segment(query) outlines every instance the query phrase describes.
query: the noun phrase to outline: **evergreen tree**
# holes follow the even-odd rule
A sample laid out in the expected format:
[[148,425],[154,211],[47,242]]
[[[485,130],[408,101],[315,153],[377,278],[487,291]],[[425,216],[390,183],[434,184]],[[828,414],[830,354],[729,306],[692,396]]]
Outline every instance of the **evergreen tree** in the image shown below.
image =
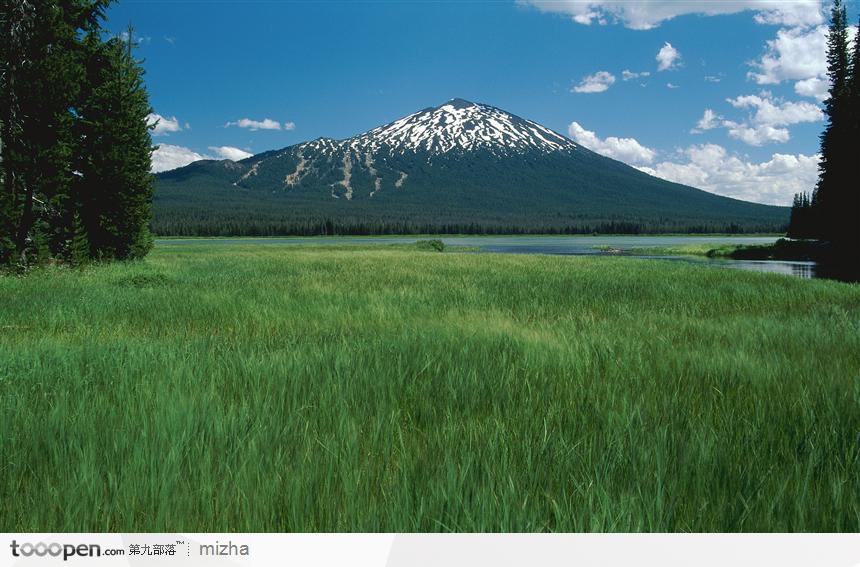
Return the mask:
[[151,166],[151,140],[146,120],[150,110],[140,62],[134,59],[131,28],[126,38],[102,39],[101,23],[111,0],[0,0],[0,102],[0,183],[0,263],[26,265],[50,256],[80,264],[90,257],[126,259],[143,257],[153,245],[148,226],[151,216],[152,185]]
[[91,55],[87,63],[87,90],[79,109],[82,144],[78,193],[82,208],[82,216],[93,256],[104,259],[129,259],[142,257],[151,249],[152,241],[148,226],[150,222],[153,178],[150,172],[152,147],[147,117],[152,111],[143,82],[143,68],[133,55],[133,31],[130,27],[124,39],[114,38],[102,43],[90,37]]
[[74,110],[80,90],[82,67],[81,32],[97,28],[108,0],[0,0],[0,20],[3,28],[0,43],[0,63],[2,70],[0,93],[3,103],[0,118],[0,138],[2,142],[3,193],[0,202],[0,262],[27,265],[43,241],[52,255],[63,255],[71,237],[72,213],[76,209],[72,193],[75,177],[73,163],[79,146],[74,127],[76,119]]
[[38,222],[43,220],[40,237],[46,237],[50,250],[57,249],[62,238],[61,212],[66,203],[72,179],[71,159],[74,143],[71,130],[72,116],[69,110],[74,102],[79,71],[73,48],[76,30],[70,25],[68,14],[60,5],[47,2],[27,2],[25,11],[8,5],[3,8],[10,15],[24,17],[15,22],[18,33],[17,53],[4,52],[10,74],[8,83],[4,86],[13,100],[15,117],[10,117],[10,124],[14,130],[5,141],[10,151],[4,158],[5,170],[10,173],[10,236],[20,263],[27,264],[27,252],[33,253],[36,240],[35,232]]
[[[858,22],[854,39],[854,47],[850,65],[849,94],[849,127],[845,142],[848,156],[846,167],[852,169],[856,168],[857,145],[860,140],[860,22]],[[860,260],[860,253],[856,250],[860,242],[860,183],[857,179],[856,174],[846,178],[845,212],[846,216],[843,220],[845,233],[841,237],[848,245],[848,249],[854,252],[855,260]]]
[[25,95],[25,74],[28,64],[28,48],[34,34],[36,12],[34,4],[26,0],[0,0],[0,75],[0,157],[0,173],[3,182],[0,200],[0,262],[6,264],[17,260],[18,256],[24,252],[17,237],[19,222],[32,195],[28,190],[21,166],[25,161],[25,150],[21,135],[25,122],[22,99]]
[[833,241],[843,241],[847,228],[846,223],[851,222],[850,209],[846,210],[851,181],[853,142],[848,124],[850,120],[850,91],[849,87],[850,71],[848,43],[847,14],[842,0],[835,0],[832,9],[828,40],[827,60],[830,83],[829,96],[825,102],[826,126],[821,138],[821,161],[819,167],[819,179],[815,192],[818,237]]
[[814,213],[815,213],[809,194],[805,192],[795,193],[791,213],[788,234],[791,238],[815,238],[816,236]]

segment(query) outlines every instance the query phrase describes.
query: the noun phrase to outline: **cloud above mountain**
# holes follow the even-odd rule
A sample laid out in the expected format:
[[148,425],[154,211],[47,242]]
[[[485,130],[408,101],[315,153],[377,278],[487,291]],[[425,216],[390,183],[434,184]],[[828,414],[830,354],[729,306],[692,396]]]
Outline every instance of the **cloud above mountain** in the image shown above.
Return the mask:
[[187,165],[195,161],[213,158],[196,152],[188,148],[176,145],[166,144],[160,144],[152,154],[152,163],[151,172],[156,173],[166,171]]
[[768,143],[783,143],[789,141],[791,137],[788,127],[797,124],[821,121],[824,116],[818,105],[805,101],[787,101],[776,98],[768,91],[763,91],[757,95],[745,95],[727,99],[726,102],[733,108],[747,111],[747,116],[740,120],[730,120],[718,115],[714,110],[706,108],[702,117],[691,131],[694,135],[718,128],[725,128],[729,136],[751,146],[761,146]]
[[209,146],[209,150],[213,152],[219,159],[228,159],[234,161],[239,161],[252,156],[253,154],[244,150],[235,147],[227,146]]
[[648,164],[652,162],[656,155],[655,151],[641,144],[633,138],[620,138],[611,136],[604,139],[599,138],[595,132],[586,129],[575,121],[568,126],[568,133],[574,141],[597,153],[631,164]]
[[248,118],[242,118],[235,121],[226,122],[225,127],[233,127],[233,126],[246,129],[253,131],[262,130],[295,130],[295,123],[291,122],[286,122],[282,124],[278,121],[269,118],[265,118],[261,120],[256,120]]
[[200,160],[220,160],[227,159],[233,161],[237,161],[253,156],[249,152],[230,146],[212,146],[208,148],[214,155],[201,154],[187,147],[160,143],[152,155],[152,163],[151,172],[157,173],[178,168]]
[[674,158],[662,161],[652,166],[639,166],[640,170],[660,178],[695,187],[720,195],[755,202],[785,206],[791,204],[794,193],[809,191],[816,184],[820,156],[814,155],[774,153],[769,160],[754,162],[732,153],[716,143],[690,146],[678,152]]

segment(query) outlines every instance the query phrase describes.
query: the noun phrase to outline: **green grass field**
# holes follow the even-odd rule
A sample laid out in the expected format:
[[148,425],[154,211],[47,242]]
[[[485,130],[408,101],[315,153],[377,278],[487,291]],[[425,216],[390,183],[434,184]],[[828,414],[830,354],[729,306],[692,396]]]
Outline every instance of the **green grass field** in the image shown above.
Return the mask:
[[145,262],[91,267],[84,271],[54,268],[0,280],[0,531],[610,531],[860,531],[860,286],[630,258],[436,253],[407,248],[325,248],[182,245],[156,249]]

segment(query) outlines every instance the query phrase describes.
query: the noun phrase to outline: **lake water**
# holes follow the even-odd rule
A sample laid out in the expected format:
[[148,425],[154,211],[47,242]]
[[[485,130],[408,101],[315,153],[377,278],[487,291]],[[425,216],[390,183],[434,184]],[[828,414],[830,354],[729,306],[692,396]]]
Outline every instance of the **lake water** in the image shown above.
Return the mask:
[[[715,247],[726,244],[772,244],[778,237],[742,236],[600,236],[574,235],[570,236],[445,236],[439,237],[448,247],[472,247],[488,252],[530,254],[576,255],[602,255],[601,247],[610,247],[625,255],[635,248],[676,246],[698,244],[707,244]],[[332,236],[325,237],[226,238],[156,239],[157,246],[220,245],[256,244],[261,245],[314,245],[377,244],[410,243],[429,237],[411,236],[384,236],[372,237],[350,236]],[[628,256],[632,259],[654,259],[689,262],[705,266],[782,274],[805,278],[821,277],[816,262],[730,260],[688,256]]]

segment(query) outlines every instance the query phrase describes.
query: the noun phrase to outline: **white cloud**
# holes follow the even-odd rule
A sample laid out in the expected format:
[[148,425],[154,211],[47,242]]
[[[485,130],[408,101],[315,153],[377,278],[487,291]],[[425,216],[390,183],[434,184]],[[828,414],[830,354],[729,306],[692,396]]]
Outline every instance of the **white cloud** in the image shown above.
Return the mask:
[[724,119],[711,109],[706,109],[702,117],[690,132],[694,134],[720,127],[726,128],[729,136],[752,146],[761,146],[767,143],[784,143],[791,139],[790,133],[787,127],[795,124],[820,121],[824,116],[817,105],[804,101],[796,102],[786,102],[781,99],[775,99],[767,90],[757,95],[746,95],[726,100],[734,108],[751,111],[745,121],[737,121]]
[[759,95],[748,95],[726,100],[734,107],[740,109],[748,109],[753,111],[747,122],[739,123],[727,120],[722,123],[728,130],[730,136],[750,145],[759,146],[769,142],[784,143],[790,139],[790,133],[786,127],[794,124],[819,121],[824,117],[818,105],[807,102],[785,102],[773,98],[769,92],[764,92]]
[[817,77],[802,80],[795,83],[794,89],[797,94],[817,99],[819,102],[823,102],[828,96],[829,86],[829,81],[825,79]]
[[717,83],[721,82],[722,78],[721,76],[717,75],[708,75],[704,77],[704,80],[708,82]]
[[[830,83],[827,77],[827,26],[821,25],[811,28],[798,26],[776,32],[776,38],[766,42],[764,55],[758,60],[752,63],[753,70],[746,75],[760,85],[774,85],[787,81],[794,81],[794,92],[802,96],[808,96],[820,102],[827,98],[827,92],[830,87]],[[848,28],[848,41],[853,41],[858,29],[854,25]]]
[[762,96],[754,95],[739,96],[734,99],[726,99],[734,108],[749,109],[754,109],[755,113],[752,117],[752,122],[756,124],[764,124],[780,126],[808,122],[813,122],[823,119],[823,114],[817,105],[805,101],[797,102],[784,102],[773,98],[770,94],[765,92]]
[[152,172],[156,173],[173,169],[187,165],[195,161],[206,159],[215,159],[211,156],[203,155],[185,147],[167,144],[159,144],[158,148],[152,153]]
[[650,76],[650,72],[646,71],[638,72],[633,72],[626,69],[622,71],[622,77],[623,81],[627,81],[639,78],[642,78]]
[[691,133],[696,134],[719,127],[722,123],[722,119],[711,109],[705,109],[703,116],[697,123],[694,129],[691,130]]
[[[748,73],[748,77],[761,85],[778,84],[784,81],[795,81],[794,90],[799,95],[814,98],[820,102],[827,98],[828,85],[826,57],[828,26],[820,25],[812,28],[798,27],[779,30],[775,39],[766,42],[765,52],[760,59],[751,63],[753,70]],[[850,26],[849,31],[849,41],[853,41],[856,34],[856,26]]]
[[674,84],[670,82],[669,81],[666,85],[667,88],[671,89],[675,89],[680,88],[679,86]]
[[286,130],[290,131],[295,129],[297,125],[293,122],[285,122],[283,125],[283,129]]
[[664,71],[676,68],[680,62],[681,56],[680,52],[668,42],[665,42],[663,46],[656,55],[656,59],[658,63],[658,71]]
[[151,126],[155,124],[152,134],[156,136],[167,134],[173,132],[178,132],[182,130],[180,123],[176,117],[168,117],[162,116],[156,113],[151,113],[146,117],[147,124]]
[[234,161],[238,161],[252,156],[253,154],[235,147],[227,146],[219,146],[221,147],[210,146],[208,149],[221,159],[228,159]]
[[759,61],[753,63],[754,70],[748,76],[761,85],[776,84],[786,80],[801,80],[826,75],[826,50],[827,26],[818,26],[811,29],[800,28],[780,29],[775,39],[767,41],[765,53]]
[[790,133],[788,129],[769,125],[751,125],[743,123],[738,123],[730,121],[725,121],[724,125],[727,129],[730,137],[737,139],[749,145],[756,146],[761,146],[767,143],[784,143],[790,140]]
[[579,123],[574,121],[569,125],[568,130],[570,137],[580,144],[593,151],[618,160],[633,164],[647,164],[653,162],[656,155],[655,151],[642,145],[633,138],[626,138],[608,137],[602,140],[598,137],[596,133],[585,129]]
[[253,155],[241,149],[229,146],[212,146],[208,148],[214,155],[202,154],[185,147],[167,144],[159,144],[157,148],[152,155],[152,165],[151,172],[156,173],[175,169],[200,160],[217,160],[228,159],[235,162]]
[[518,0],[519,5],[531,5],[543,12],[567,15],[577,23],[588,25],[595,23],[604,25],[610,22],[619,22],[629,28],[642,30],[657,27],[663,22],[679,16],[690,14],[709,15],[731,14],[750,10],[756,12],[755,18],[758,23],[777,25],[795,26],[820,24],[823,20],[821,12],[821,0],[630,0]]
[[803,191],[809,191],[815,186],[818,175],[819,155],[807,155],[773,154],[770,160],[758,163],[748,161],[736,155],[729,154],[724,147],[714,144],[704,144],[689,147],[681,152],[678,161],[663,161],[652,167],[639,167],[642,171],[665,179],[699,188],[714,193],[730,197],[767,204],[790,205],[794,194]]
[[[224,127],[236,126],[254,131],[261,130],[281,130],[283,125],[279,122],[269,118],[265,118],[260,121],[247,118],[243,118],[236,121],[227,122]],[[290,122],[286,129],[290,130],[295,128],[295,124]]]
[[600,71],[598,72],[587,76],[577,85],[572,88],[572,92],[583,93],[598,93],[606,91],[616,80],[615,76],[606,71]]

